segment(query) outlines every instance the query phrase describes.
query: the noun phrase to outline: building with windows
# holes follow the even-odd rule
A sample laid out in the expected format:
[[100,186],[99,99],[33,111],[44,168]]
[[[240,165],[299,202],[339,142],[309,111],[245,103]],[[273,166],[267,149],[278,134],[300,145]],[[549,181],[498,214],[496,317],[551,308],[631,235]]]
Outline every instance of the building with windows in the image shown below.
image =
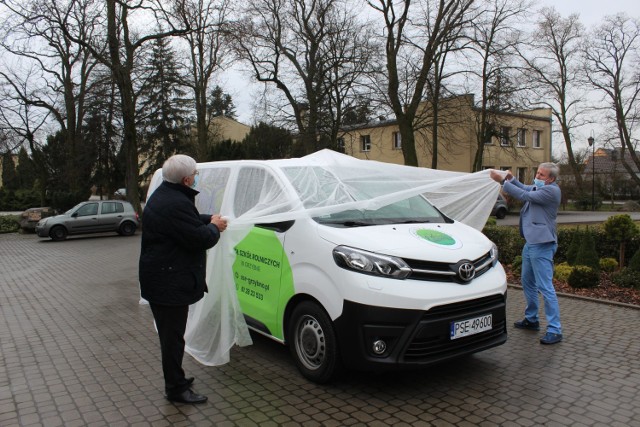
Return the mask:
[[[633,176],[640,177],[640,171],[633,159],[629,150],[621,150],[619,147],[614,149],[604,148],[594,149],[593,154],[585,157],[585,166],[583,172],[583,184],[588,188],[592,188],[598,198],[605,200],[617,200],[638,199],[640,196],[640,190]],[[640,152],[635,153],[636,158],[640,157]]]
[[[492,112],[487,120],[493,130],[492,137],[482,142],[483,156],[482,168],[509,169],[523,182],[532,182],[538,165],[551,159],[552,147],[551,130],[552,118],[550,109],[537,109],[518,113],[506,112]],[[473,95],[461,95],[444,100],[439,110],[437,140],[437,169],[464,172],[471,172],[478,147],[479,118],[481,111],[475,106]],[[376,121],[344,128],[337,143],[344,152],[357,158],[400,164],[404,164],[402,149],[402,143],[397,121],[380,118]],[[415,141],[419,167],[432,167],[432,160],[434,151],[432,117],[429,107],[425,106],[416,122],[423,123],[422,127],[418,126],[415,132]]]

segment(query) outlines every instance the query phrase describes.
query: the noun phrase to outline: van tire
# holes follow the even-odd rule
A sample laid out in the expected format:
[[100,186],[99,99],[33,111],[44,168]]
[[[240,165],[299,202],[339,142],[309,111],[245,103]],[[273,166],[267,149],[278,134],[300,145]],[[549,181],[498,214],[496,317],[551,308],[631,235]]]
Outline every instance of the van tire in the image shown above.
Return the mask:
[[62,226],[55,226],[50,230],[49,235],[52,240],[57,241],[62,241],[66,239],[67,235],[68,234],[66,229]]
[[292,313],[288,336],[290,351],[300,372],[308,379],[317,383],[328,383],[341,369],[341,365],[337,339],[330,319],[322,307],[312,301],[305,301],[296,306]]
[[497,219],[504,219],[506,216],[507,210],[504,208],[500,208],[496,211],[495,215]]

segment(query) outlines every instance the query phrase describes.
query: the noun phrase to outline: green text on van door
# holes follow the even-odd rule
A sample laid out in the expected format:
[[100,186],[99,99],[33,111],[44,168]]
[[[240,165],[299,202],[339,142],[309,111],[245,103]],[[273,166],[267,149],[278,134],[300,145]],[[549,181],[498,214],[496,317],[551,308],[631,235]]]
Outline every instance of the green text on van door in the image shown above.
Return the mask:
[[281,243],[274,231],[256,227],[235,247],[236,258],[233,264],[233,271],[237,294],[243,313],[264,324],[273,336],[283,339],[281,312],[283,311],[286,303],[294,293],[291,268]]

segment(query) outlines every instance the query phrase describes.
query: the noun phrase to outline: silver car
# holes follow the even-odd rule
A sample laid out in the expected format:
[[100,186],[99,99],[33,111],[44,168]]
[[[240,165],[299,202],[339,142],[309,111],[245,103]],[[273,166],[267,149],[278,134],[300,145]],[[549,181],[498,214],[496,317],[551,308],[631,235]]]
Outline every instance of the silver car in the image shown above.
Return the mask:
[[505,218],[509,210],[508,202],[502,194],[499,194],[492,210],[491,215],[494,215],[496,218],[501,219]]
[[118,200],[105,200],[101,201],[86,201],[80,203],[63,214],[42,219],[37,224],[35,230],[38,237],[49,237],[53,240],[58,241],[66,239],[67,235],[71,235],[106,232],[116,232],[121,235],[129,236],[134,234],[139,225],[139,218],[133,207],[129,202]]

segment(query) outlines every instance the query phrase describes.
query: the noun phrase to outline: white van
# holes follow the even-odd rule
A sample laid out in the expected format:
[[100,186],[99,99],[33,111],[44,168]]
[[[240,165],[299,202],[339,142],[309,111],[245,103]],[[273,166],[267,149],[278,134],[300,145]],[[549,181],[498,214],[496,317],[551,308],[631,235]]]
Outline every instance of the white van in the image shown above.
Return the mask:
[[[331,380],[342,367],[361,370],[381,370],[420,367],[503,344],[507,338],[505,313],[506,297],[506,275],[499,262],[496,246],[479,231],[447,217],[420,194],[374,205],[358,202],[377,197],[389,183],[356,178],[347,184],[321,165],[303,166],[292,159],[269,161],[224,161],[198,164],[199,180],[196,203],[201,213],[220,213],[228,217],[230,226],[243,218],[256,218],[240,241],[234,244],[234,259],[229,261],[240,306],[250,329],[288,345],[300,372],[310,380],[321,383]],[[162,180],[157,171],[152,182],[149,195]]]

